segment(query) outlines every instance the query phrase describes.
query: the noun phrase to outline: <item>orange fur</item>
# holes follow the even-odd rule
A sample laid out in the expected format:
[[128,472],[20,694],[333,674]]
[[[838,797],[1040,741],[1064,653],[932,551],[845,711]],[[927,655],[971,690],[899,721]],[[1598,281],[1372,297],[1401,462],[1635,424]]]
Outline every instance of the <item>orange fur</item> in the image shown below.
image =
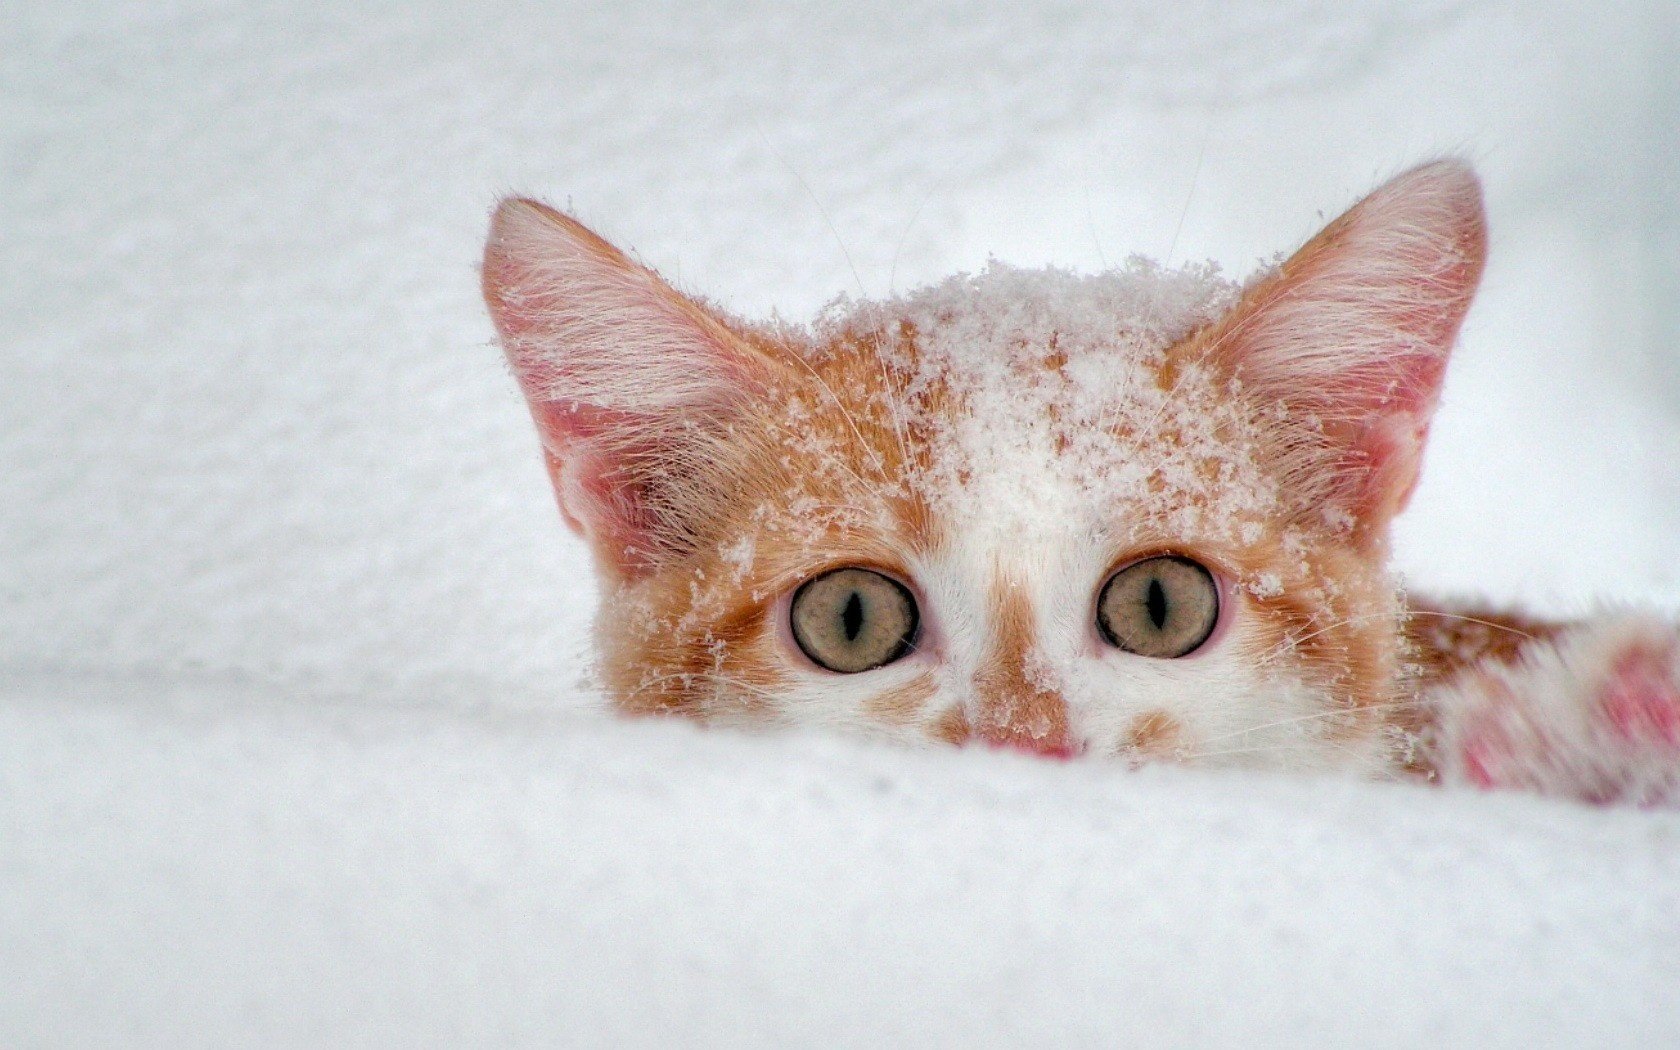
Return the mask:
[[1036,664],[1034,615],[1023,588],[1007,578],[999,578],[992,595],[993,643],[973,681],[977,734],[990,744],[1054,756],[1074,754],[1067,704],[1058,691],[1042,683]]
[[1149,758],[1171,758],[1176,750],[1180,728],[1176,720],[1168,712],[1156,710],[1146,713],[1135,720],[1127,733],[1126,740],[1127,747],[1137,755]]

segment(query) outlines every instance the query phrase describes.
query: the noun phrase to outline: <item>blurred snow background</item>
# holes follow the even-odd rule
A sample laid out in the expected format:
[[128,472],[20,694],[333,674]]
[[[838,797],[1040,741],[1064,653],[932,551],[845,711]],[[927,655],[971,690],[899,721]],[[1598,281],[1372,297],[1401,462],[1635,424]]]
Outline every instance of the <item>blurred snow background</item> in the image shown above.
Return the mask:
[[1442,151],[1469,154],[1486,178],[1495,241],[1397,557],[1413,585],[1575,612],[1602,598],[1680,606],[1680,20],[1671,3],[1087,3],[367,4],[134,2],[11,4],[0,22],[0,965],[5,1043],[306,1041],[349,1026],[370,1040],[762,1041],[838,1033],[1110,1042],[1143,1023],[1165,1044],[1280,1034],[1528,1042],[1680,1040],[1680,827],[1674,819],[1345,785],[1252,784],[1052,769],[981,755],[907,756],[836,742],[761,742],[604,720],[578,685],[593,594],[582,549],[559,527],[525,417],[477,298],[476,257],[492,199],[515,190],[565,205],[680,283],[743,313],[804,317],[837,292],[878,294],[1000,259],[1098,269],[1131,253],[1218,261],[1235,274],[1295,244],[1385,176]]

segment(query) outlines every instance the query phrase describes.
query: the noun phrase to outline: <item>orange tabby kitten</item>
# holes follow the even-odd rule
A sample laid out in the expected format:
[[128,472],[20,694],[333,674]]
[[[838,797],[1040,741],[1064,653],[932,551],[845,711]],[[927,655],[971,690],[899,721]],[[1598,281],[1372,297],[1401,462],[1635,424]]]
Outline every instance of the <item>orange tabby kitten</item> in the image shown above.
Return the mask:
[[684,296],[572,219],[528,200],[504,200],[494,217],[483,268],[485,299],[536,422],[563,517],[591,542],[603,587],[597,630],[603,683],[620,708],[734,724],[834,726],[910,742],[983,743],[1040,753],[1380,774],[1401,770],[1485,785],[1517,785],[1598,800],[1658,801],[1673,793],[1680,768],[1680,700],[1674,631],[1640,616],[1569,626],[1435,609],[1402,596],[1387,568],[1390,523],[1410,497],[1450,349],[1483,269],[1486,239],[1479,184],[1467,166],[1447,160],[1409,171],[1368,196],[1277,267],[1237,287],[1203,266],[1169,270],[1140,259],[1100,277],[993,266],[893,300],[834,306],[809,331],[747,324]]

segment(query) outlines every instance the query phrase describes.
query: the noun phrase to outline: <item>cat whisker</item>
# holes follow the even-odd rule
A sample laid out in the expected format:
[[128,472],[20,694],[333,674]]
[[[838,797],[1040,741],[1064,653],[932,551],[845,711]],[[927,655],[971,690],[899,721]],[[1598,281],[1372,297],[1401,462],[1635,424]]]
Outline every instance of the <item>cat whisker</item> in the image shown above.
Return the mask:
[[[1362,758],[1362,753],[1355,748],[1326,741],[1315,741],[1310,746],[1302,743],[1279,743],[1271,745],[1223,749],[1216,751],[1196,751],[1179,757],[1177,761],[1187,765],[1195,762],[1214,759],[1250,756],[1275,756],[1280,754],[1305,753],[1315,756],[1321,755],[1327,750],[1348,753]],[[1387,782],[1397,782],[1407,779],[1399,772],[1386,768],[1365,771],[1365,775],[1371,779]]]
[[1088,177],[1084,182],[1083,193],[1088,231],[1091,235],[1093,244],[1097,252],[1103,271],[1107,272],[1110,268],[1096,227],[1091,202],[1090,185]]
[[895,246],[890,268],[888,295],[894,295],[896,288],[896,265],[903,247],[922,212],[933,197],[949,180],[949,176],[937,180],[921,200],[901,234]]
[[1291,635],[1261,654],[1255,661],[1257,666],[1265,666],[1298,648],[1301,644],[1343,627],[1366,622],[1390,618],[1399,618],[1400,613],[1375,613],[1340,619],[1303,635]]
[[1402,620],[1412,617],[1424,617],[1454,620],[1473,623],[1518,636],[1528,641],[1538,640],[1532,634],[1497,622],[1468,615],[1414,609],[1391,613],[1375,613],[1341,619],[1304,635],[1288,637],[1256,658],[1256,665],[1266,665],[1307,641],[1339,628],[1350,625],[1393,617]]
[[883,391],[901,458],[901,469],[909,470],[912,462],[903,421],[901,396],[903,392],[895,388],[892,379],[893,370],[882,352],[883,341],[871,343],[872,352],[881,376]]
[[1417,707],[1415,700],[1403,700],[1351,708],[1333,708],[1300,716],[1260,724],[1202,739],[1204,745],[1263,731],[1320,720],[1328,720],[1338,717],[1345,717],[1365,712],[1376,712]]
[[1407,616],[1416,617],[1418,616],[1454,620],[1473,623],[1518,636],[1529,641],[1539,640],[1535,635],[1499,622],[1468,615],[1449,613],[1442,611],[1413,609],[1406,612]]
[[[815,205],[839,247],[856,282],[861,299],[868,300],[868,293],[848,249],[840,236],[829,212],[804,178],[769,142],[768,138],[760,127],[760,137],[800,184]],[[825,390],[838,408],[860,443],[868,449],[883,480],[887,480],[889,475],[879,453],[865,441],[853,417],[826,382],[801,356],[799,360]],[[883,382],[886,387],[890,410],[902,453],[907,463],[909,459],[897,403],[885,374],[885,364],[883,360]],[[895,281],[897,253],[895,249],[893,272]],[[877,350],[877,361],[881,360]]]
[[836,241],[857,285],[861,298],[868,299],[868,293],[852,258],[832,219],[831,215],[803,176],[772,143],[762,126],[754,118],[754,126],[764,144],[776,158],[800,184],[822,217],[829,231]]
[[685,685],[692,681],[697,680],[725,685],[774,701],[780,700],[778,695],[769,689],[746,682],[732,676],[716,672],[693,671],[695,672],[677,672],[658,676],[641,682],[628,696],[634,698],[656,689],[671,681],[680,681]]
[[[791,350],[785,355],[803,368],[823,390],[853,434],[859,445],[868,451],[883,482],[890,478],[885,462],[871,444],[865,440],[855,419],[844,403],[821,375],[801,354]],[[868,491],[872,488],[863,478],[837,457],[830,455],[829,458],[837,462]]]
[[867,512],[860,506],[855,504],[827,502],[823,503],[810,504],[808,509],[813,512],[841,512],[848,516],[855,517],[862,517]]

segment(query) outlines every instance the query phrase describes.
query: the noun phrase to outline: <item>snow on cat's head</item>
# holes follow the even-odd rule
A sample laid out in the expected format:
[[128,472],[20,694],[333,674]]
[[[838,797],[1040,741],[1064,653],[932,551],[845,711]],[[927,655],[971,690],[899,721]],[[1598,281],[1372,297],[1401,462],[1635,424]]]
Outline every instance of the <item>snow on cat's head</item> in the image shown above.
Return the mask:
[[1083,754],[1296,768],[1380,768],[1406,691],[1400,603],[1386,570],[1388,524],[1410,495],[1448,353],[1481,271],[1485,239],[1479,187],[1467,167],[1442,161],[1400,176],[1351,209],[1280,266],[1237,288],[1206,266],[1167,270],[1141,259],[1100,277],[996,266],[888,302],[837,303],[808,331],[744,325],[682,295],[573,220],[533,202],[509,199],[497,210],[485,256],[484,287],[502,342],[532,409],[564,518],[591,542],[604,586],[597,631],[603,682],[622,708],[738,724],[835,726],[910,741],[979,742],[1061,756]]

